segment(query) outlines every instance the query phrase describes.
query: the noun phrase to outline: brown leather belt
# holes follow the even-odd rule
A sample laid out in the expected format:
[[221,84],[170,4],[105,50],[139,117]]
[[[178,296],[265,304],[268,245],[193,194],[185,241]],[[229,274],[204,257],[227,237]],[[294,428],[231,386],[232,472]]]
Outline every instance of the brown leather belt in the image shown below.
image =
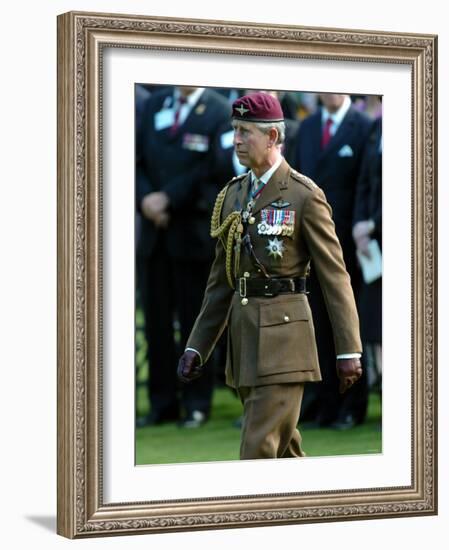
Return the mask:
[[307,294],[305,277],[287,278],[271,278],[267,279],[257,278],[252,279],[243,277],[238,279],[238,286],[237,291],[242,298],[247,297],[273,297],[282,294],[303,293]]

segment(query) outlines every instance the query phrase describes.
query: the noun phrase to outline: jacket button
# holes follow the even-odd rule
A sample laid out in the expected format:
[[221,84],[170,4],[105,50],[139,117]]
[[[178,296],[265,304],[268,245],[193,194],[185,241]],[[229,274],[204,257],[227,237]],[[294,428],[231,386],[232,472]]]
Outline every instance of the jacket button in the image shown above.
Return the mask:
[[288,315],[285,315],[284,318],[284,320],[286,323],[290,321],[290,319]]
[[248,304],[248,300],[247,298],[244,298],[241,300],[241,304],[244,306]]

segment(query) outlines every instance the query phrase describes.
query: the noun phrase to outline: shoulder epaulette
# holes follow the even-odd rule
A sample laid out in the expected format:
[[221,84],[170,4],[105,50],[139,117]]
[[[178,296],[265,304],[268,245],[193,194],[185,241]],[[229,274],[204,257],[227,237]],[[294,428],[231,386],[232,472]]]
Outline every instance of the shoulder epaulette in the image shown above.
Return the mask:
[[227,185],[231,185],[242,179],[247,176],[247,173],[243,173],[243,174],[233,177],[227,184]]
[[310,189],[314,189],[318,187],[314,181],[308,177],[292,169],[291,174],[292,178],[301,183]]

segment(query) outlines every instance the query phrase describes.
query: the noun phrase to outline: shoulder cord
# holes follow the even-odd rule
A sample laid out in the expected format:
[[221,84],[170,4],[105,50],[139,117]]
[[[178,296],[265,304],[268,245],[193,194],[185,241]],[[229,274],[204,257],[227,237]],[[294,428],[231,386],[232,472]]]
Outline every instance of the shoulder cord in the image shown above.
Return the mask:
[[[234,262],[234,273],[238,273],[240,257],[240,248],[242,228],[241,219],[241,214],[238,210],[229,214],[224,221],[220,225],[221,213],[228,187],[226,185],[220,192],[217,197],[214,207],[211,220],[211,229],[210,233],[213,238],[219,238],[226,252],[226,273],[228,282],[231,288],[235,288],[234,279],[232,271],[232,263],[233,241],[237,240]],[[227,229],[228,231],[227,237],[224,236]]]

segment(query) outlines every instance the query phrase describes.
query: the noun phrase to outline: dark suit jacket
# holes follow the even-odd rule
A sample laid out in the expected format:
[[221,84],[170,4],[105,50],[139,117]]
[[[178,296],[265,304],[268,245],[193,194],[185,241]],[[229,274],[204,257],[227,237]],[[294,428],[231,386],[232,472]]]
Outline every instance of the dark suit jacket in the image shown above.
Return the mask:
[[349,272],[353,273],[356,265],[355,258],[355,249],[352,237],[352,227],[354,203],[357,182],[363,153],[372,122],[368,117],[355,109],[351,106],[339,127],[337,133],[333,136],[325,149],[321,151],[321,141],[322,127],[321,120],[322,114],[320,110],[303,121],[299,129],[296,147],[296,161],[294,167],[299,171],[314,180],[324,192],[333,212],[333,217],[336,227],[336,231],[342,247],[346,264]]
[[228,121],[230,125],[230,108],[225,98],[210,90],[205,90],[176,134],[172,136],[169,128],[155,129],[155,115],[163,108],[165,99],[171,95],[171,90],[164,89],[159,92],[155,92],[147,102],[136,144],[136,204],[138,211],[145,195],[154,191],[164,191],[169,196],[171,221],[168,228],[163,231],[156,229],[152,222],[143,217],[141,234],[138,245],[138,254],[151,255],[159,237],[165,236],[168,253],[174,258],[207,260],[213,255],[213,242],[209,235],[209,225],[210,215],[218,189],[222,186],[222,182],[217,182],[214,177],[214,155],[212,146],[219,128]]
[[371,219],[375,224],[375,229],[373,235],[381,245],[382,233],[382,151],[381,147],[382,129],[382,121],[379,117],[373,124],[369,137],[363,160],[356,192],[355,206],[354,211],[354,224],[359,221]]

